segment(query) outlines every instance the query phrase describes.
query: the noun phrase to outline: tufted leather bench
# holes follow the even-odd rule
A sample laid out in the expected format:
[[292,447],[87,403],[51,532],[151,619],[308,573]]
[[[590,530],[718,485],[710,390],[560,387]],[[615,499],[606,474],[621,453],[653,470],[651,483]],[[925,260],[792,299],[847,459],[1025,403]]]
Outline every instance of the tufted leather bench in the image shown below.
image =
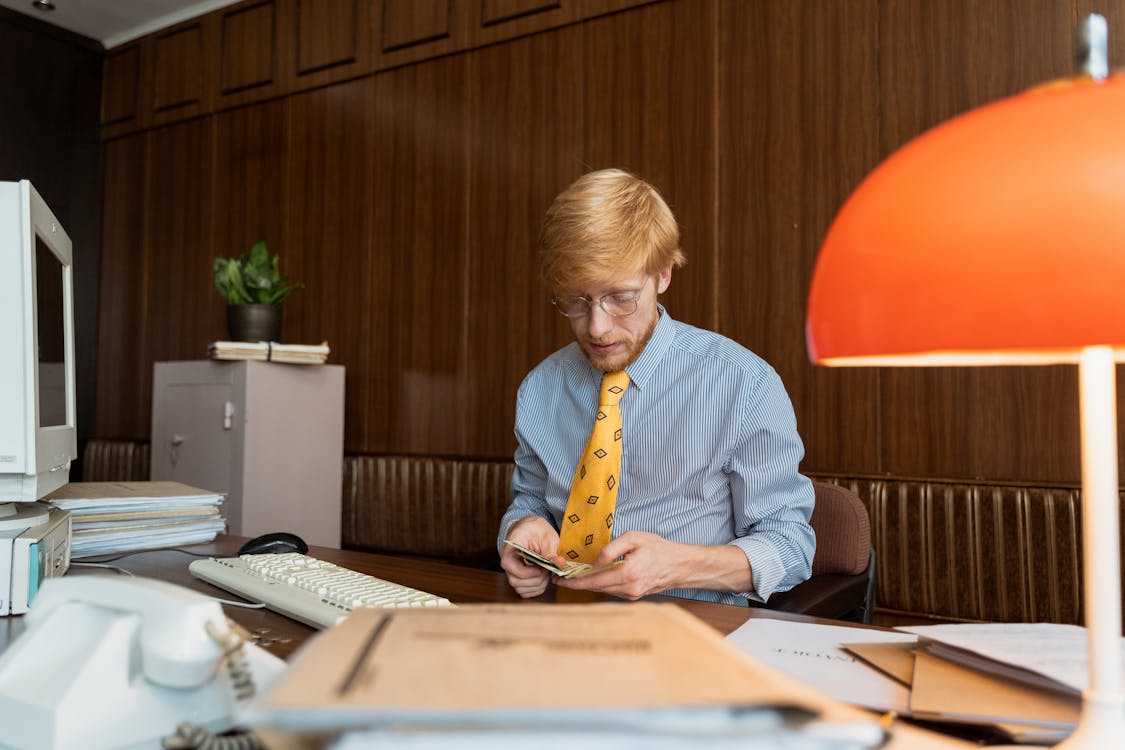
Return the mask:
[[[1077,487],[858,476],[813,473],[812,479],[844,486],[856,492],[869,512],[875,557],[876,600],[878,613],[942,620],[1081,622],[1080,492]],[[344,458],[342,539],[345,547],[424,555],[484,566],[496,565],[494,542],[498,522],[507,504],[511,462],[411,456],[349,455]],[[139,441],[89,440],[82,455],[84,481],[147,479],[147,444]]]
[[1080,490],[1072,486],[1004,485],[981,482],[813,475],[854,489],[869,510],[876,553],[876,599],[879,612],[940,619],[1018,622],[1081,623]]

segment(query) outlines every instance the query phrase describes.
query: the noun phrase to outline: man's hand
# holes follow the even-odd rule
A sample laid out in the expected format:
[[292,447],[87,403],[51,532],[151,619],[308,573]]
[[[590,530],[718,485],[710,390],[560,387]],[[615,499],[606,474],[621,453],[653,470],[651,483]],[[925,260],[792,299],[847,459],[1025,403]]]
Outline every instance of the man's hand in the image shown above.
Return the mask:
[[623,557],[621,562],[602,571],[570,579],[559,578],[556,582],[559,587],[603,592],[613,596],[633,600],[677,588],[705,588],[724,591],[748,591],[753,586],[750,567],[742,550],[732,545],[702,546],[672,542],[652,533],[630,531],[611,541],[603,549],[594,567],[606,566]]
[[[551,577],[548,571],[524,559],[515,548],[505,544],[501,554],[501,566],[507,574],[508,582],[520,596],[526,598],[538,596],[544,592]],[[512,526],[506,538],[561,564],[563,560],[557,553],[559,542],[559,534],[549,522],[538,516],[527,516]]]

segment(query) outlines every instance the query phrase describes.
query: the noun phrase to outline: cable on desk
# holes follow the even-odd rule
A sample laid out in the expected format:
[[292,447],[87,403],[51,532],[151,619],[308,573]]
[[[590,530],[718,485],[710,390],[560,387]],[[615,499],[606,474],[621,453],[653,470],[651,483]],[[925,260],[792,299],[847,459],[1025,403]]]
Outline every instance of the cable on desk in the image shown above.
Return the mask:
[[82,567],[103,569],[115,571],[120,574],[135,578],[135,574],[128,570],[121,567],[99,562],[78,562],[72,561],[69,567]]

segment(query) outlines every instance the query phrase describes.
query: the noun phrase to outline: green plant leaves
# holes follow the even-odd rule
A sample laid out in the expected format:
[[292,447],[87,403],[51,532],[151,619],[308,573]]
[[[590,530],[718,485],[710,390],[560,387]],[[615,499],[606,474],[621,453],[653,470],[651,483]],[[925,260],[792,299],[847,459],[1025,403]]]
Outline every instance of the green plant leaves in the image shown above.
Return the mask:
[[265,241],[258,241],[249,250],[237,259],[215,258],[213,266],[215,289],[231,304],[258,304],[277,305],[292,292],[303,285],[289,283],[280,273],[278,256],[269,254]]

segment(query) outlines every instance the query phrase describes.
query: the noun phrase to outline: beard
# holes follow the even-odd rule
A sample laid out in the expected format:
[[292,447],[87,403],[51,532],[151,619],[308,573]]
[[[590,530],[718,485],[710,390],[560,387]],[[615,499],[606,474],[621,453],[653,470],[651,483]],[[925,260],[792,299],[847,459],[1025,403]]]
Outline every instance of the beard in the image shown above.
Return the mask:
[[[616,372],[624,369],[638,359],[651,337],[659,319],[658,315],[643,334],[635,337],[627,335],[622,339],[616,341],[592,342],[580,339],[578,343],[585,356],[594,368],[603,372]],[[624,349],[608,355],[601,354],[591,348],[591,343],[605,344],[612,343],[619,343],[624,345]]]

